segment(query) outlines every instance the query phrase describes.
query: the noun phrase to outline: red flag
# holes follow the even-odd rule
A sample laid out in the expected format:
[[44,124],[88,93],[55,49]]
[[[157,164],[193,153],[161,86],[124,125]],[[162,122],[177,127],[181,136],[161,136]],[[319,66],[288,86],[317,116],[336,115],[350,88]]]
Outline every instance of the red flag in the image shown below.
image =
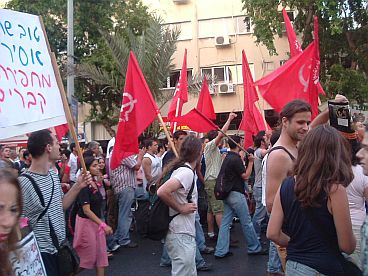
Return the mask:
[[[172,100],[169,108],[168,117],[170,119],[176,117],[176,114],[181,115],[182,109],[183,104],[187,102],[188,101],[187,74],[187,51],[185,48],[184,58],[181,71],[180,74],[179,80]],[[179,99],[179,104],[178,102]]]
[[282,12],[284,20],[288,38],[290,49],[290,53],[292,58],[303,51],[299,42],[297,39],[295,32],[285,9],[284,7],[282,11]]
[[189,126],[191,130],[199,132],[209,132],[209,131],[218,129],[217,125],[216,125],[197,109],[195,108],[191,110],[191,111],[184,115],[179,117],[175,118],[175,122],[179,123],[177,124],[185,125]]
[[138,137],[156,117],[159,112],[159,109],[154,100],[133,52],[130,52],[130,59],[129,59],[123,96],[118,127],[116,136],[116,140],[112,154],[110,168],[114,169],[118,167],[123,159],[139,152],[138,145]]
[[297,99],[302,99],[311,104],[312,108],[312,117],[315,117],[318,113],[318,93],[314,93],[317,91],[318,75],[316,74],[320,71],[315,67],[320,63],[315,61],[317,54],[318,43],[314,40],[303,52],[292,58],[283,65],[273,72],[255,83],[258,87],[264,99],[279,113],[285,105],[292,100]]
[[198,112],[199,111],[208,118],[212,120],[216,120],[216,114],[214,110],[212,99],[210,95],[210,94],[206,78],[204,78],[201,91],[199,97],[197,105]]
[[259,99],[256,91],[251,73],[247,59],[244,50],[242,52],[242,73],[243,77],[244,97],[244,108],[243,117],[239,128],[245,131],[245,139],[244,143],[245,147],[252,146],[252,135],[256,135],[259,131],[263,130],[267,130],[267,127],[260,112],[255,105],[255,102]]
[[63,125],[56,126],[54,127],[57,138],[59,142],[61,141],[64,136],[68,133],[69,129],[68,124],[61,124]]
[[[286,29],[289,43],[291,57],[293,57],[303,52],[303,51],[299,42],[297,39],[295,32],[289,18],[285,9],[285,7],[282,11]],[[317,87],[319,94],[325,95],[325,93],[320,83],[318,81]],[[318,35],[318,23],[314,25],[317,26],[317,37]],[[318,60],[320,60],[319,57],[319,53],[318,56]],[[318,54],[319,52],[319,46],[318,48]],[[316,32],[315,35],[316,37]]]

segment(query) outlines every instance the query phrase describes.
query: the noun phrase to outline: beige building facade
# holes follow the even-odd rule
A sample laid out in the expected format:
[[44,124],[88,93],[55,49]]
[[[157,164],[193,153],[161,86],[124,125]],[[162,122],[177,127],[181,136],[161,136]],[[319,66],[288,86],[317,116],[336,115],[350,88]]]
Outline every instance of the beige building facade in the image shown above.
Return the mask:
[[[270,56],[266,47],[255,43],[256,39],[253,35],[253,26],[251,21],[242,10],[242,0],[143,0],[150,10],[161,16],[168,28],[179,28],[181,32],[177,45],[177,50],[174,55],[175,72],[171,76],[167,86],[173,88],[178,77],[182,65],[185,48],[187,51],[187,64],[188,76],[199,74],[209,76],[213,84],[210,88],[216,114],[227,113],[231,111],[242,112],[244,103],[242,71],[242,50],[244,49],[255,81],[260,79],[276,69],[288,59],[289,46],[286,35],[281,38],[275,36],[275,44],[278,54],[277,56]],[[189,101],[183,108],[183,114],[196,106],[199,94],[190,94]],[[262,110],[268,110],[272,108],[261,97],[257,107]],[[162,108],[163,115],[167,114],[169,103]],[[218,118],[217,123],[221,124],[222,119]]]
[[[275,45],[279,55],[271,56],[264,45],[255,43],[256,39],[253,35],[253,26],[251,21],[242,10],[242,0],[141,0],[144,4],[148,6],[150,11],[162,16],[165,26],[172,29],[179,28],[181,32],[177,44],[177,50],[174,55],[173,60],[176,69],[171,72],[167,82],[167,86],[163,88],[164,93],[172,93],[178,80],[185,50],[187,48],[187,68],[188,78],[195,75],[205,75],[210,77],[212,84],[210,88],[215,111],[218,116],[216,123],[220,125],[226,121],[227,113],[231,111],[238,112],[239,117],[236,123],[231,126],[232,132],[236,132],[239,125],[244,104],[243,82],[242,75],[242,51],[244,48],[255,81],[260,79],[273,71],[285,62],[289,57],[289,47],[286,35],[280,38],[275,36]],[[95,123],[83,123],[85,117],[88,113],[85,107],[80,109],[79,116],[80,127],[83,124],[87,141],[96,140],[110,139],[109,133],[100,125]],[[183,115],[197,105],[198,93],[190,93],[189,100],[183,107]],[[257,107],[264,112],[267,120],[271,107],[260,97]],[[163,116],[167,115],[170,101],[163,106],[161,111]]]

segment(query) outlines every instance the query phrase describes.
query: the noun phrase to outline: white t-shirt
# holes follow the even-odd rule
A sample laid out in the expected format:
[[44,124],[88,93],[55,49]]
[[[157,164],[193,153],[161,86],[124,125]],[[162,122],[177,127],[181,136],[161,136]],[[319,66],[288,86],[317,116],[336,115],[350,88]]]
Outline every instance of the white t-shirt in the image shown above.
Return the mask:
[[364,189],[368,187],[368,176],[364,175],[363,168],[359,165],[355,166],[352,166],[354,177],[353,181],[350,184],[346,189],[347,194],[349,203],[349,206],[352,224],[360,226],[363,225],[366,215],[365,201],[364,194]]
[[[151,161],[151,173],[152,179],[151,184],[156,184],[160,177],[162,172],[161,160],[159,157],[151,155],[150,153],[146,153],[144,156],[144,158],[149,158]],[[146,189],[148,182],[144,174],[143,175],[143,185],[144,189]]]
[[[192,170],[186,167],[180,167],[173,172],[171,176],[177,179],[183,187],[172,193],[173,196],[176,201],[182,204],[184,203],[188,203],[187,198],[188,193],[191,188],[193,182],[193,178],[196,178],[196,176]],[[179,214],[172,220],[169,226],[169,230],[174,233],[188,234],[195,237],[195,213],[185,215]],[[196,179],[194,179],[194,186],[192,194],[192,202],[197,204],[198,195],[197,194]],[[170,216],[177,214],[177,211],[170,208]],[[186,165],[190,165],[187,162]]]
[[77,175],[78,165],[78,157],[73,153],[70,154],[70,158],[68,164],[68,165],[70,168],[70,181],[76,182],[77,178],[76,173]]
[[267,153],[262,160],[262,167],[261,171],[262,179],[262,203],[265,207],[266,205],[266,189],[267,165],[268,153]]

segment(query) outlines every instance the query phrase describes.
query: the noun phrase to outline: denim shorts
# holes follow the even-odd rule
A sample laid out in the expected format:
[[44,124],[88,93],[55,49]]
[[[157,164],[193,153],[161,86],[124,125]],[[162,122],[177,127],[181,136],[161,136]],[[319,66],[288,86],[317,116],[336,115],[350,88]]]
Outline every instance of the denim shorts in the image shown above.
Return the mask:
[[310,267],[300,263],[294,261],[288,260],[286,263],[286,269],[285,276],[327,276],[325,275],[320,273],[316,270]]

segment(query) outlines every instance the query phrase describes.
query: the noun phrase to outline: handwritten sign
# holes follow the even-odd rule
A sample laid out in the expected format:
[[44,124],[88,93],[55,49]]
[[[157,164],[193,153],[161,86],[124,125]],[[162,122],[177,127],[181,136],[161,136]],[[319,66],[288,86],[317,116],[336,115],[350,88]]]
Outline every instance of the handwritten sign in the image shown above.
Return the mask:
[[7,138],[22,134],[66,123],[65,115],[59,89],[56,80],[46,40],[40,20],[38,16],[4,9],[0,9],[0,126],[0,139]]
[[18,275],[47,276],[46,272],[41,256],[36,239],[33,232],[31,232],[23,239],[18,243],[17,252],[12,254],[10,259],[13,269],[14,275]]

